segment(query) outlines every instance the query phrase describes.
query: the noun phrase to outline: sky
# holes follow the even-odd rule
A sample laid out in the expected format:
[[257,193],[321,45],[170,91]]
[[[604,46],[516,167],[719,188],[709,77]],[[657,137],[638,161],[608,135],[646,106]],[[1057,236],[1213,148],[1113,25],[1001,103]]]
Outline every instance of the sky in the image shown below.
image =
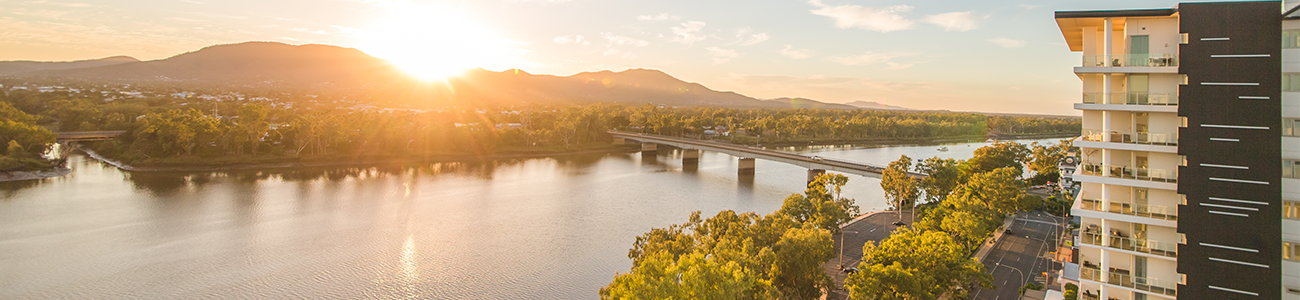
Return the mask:
[[66,61],[126,55],[143,60],[162,59],[207,46],[252,41],[274,41],[292,44],[327,44],[354,48],[388,59],[419,76],[440,77],[472,66],[497,71],[516,68],[535,74],[567,75],[604,70],[657,69],[683,80],[759,98],[800,97],[829,102],[872,101],[915,109],[1077,115],[1072,105],[1081,99],[1081,84],[1071,68],[1080,64],[1082,54],[1069,51],[1053,18],[1053,11],[1172,7],[1174,1],[1050,1],[686,0],[478,0],[474,1],[362,0],[169,0],[112,1],[0,0],[0,60]]

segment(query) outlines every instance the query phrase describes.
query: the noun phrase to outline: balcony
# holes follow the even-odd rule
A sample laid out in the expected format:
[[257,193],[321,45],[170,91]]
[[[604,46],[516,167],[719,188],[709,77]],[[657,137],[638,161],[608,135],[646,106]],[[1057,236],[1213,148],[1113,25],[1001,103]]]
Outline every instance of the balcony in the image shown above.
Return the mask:
[[1135,168],[1124,166],[1119,166],[1095,164],[1089,164],[1086,163],[1080,166],[1082,175],[1100,176],[1147,181],[1173,183],[1177,183],[1177,170],[1167,170],[1144,168]]
[[1093,129],[1082,129],[1082,140],[1087,141],[1122,143],[1133,144],[1150,145],[1177,146],[1178,142],[1178,133],[1172,133],[1145,132],[1127,131],[1109,131]]
[[1082,67],[1174,67],[1178,66],[1177,54],[1132,54],[1128,55],[1084,55]]
[[[1108,272],[1103,272],[1099,269],[1089,268],[1080,268],[1081,279],[1085,279],[1098,282],[1102,282],[1135,290],[1158,294],[1173,297],[1177,297],[1177,283],[1166,281],[1145,277],[1141,277],[1130,275],[1130,271],[1126,270],[1113,268]],[[1100,280],[1104,277],[1105,281]]]
[[1104,104],[1127,105],[1178,106],[1178,95],[1175,93],[1150,93],[1146,92],[1110,93],[1109,101],[1104,100],[1107,93],[1093,92],[1085,92],[1083,95],[1083,104]]
[[1081,243],[1097,246],[1107,247],[1141,253],[1151,254],[1173,258],[1177,258],[1177,245],[1174,243],[1170,243],[1151,240],[1130,238],[1121,236],[1117,230],[1110,235],[1103,235],[1097,231],[1101,231],[1093,225],[1080,234]]
[[1113,213],[1164,220],[1177,221],[1177,208],[1165,206],[1144,204],[1136,204],[1116,202],[1105,202],[1095,199],[1082,199],[1080,207],[1083,209],[1088,210]]

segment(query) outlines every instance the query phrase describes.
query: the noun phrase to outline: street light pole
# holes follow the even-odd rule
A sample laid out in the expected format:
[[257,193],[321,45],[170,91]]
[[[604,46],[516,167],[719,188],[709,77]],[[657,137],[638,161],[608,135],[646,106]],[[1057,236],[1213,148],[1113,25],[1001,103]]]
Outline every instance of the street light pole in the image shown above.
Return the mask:
[[842,229],[841,234],[841,239],[840,252],[838,262],[839,268],[840,270],[844,270],[844,266],[843,266],[842,262],[844,247],[844,235],[851,232],[852,233],[856,234],[859,232],[853,231],[843,231]]

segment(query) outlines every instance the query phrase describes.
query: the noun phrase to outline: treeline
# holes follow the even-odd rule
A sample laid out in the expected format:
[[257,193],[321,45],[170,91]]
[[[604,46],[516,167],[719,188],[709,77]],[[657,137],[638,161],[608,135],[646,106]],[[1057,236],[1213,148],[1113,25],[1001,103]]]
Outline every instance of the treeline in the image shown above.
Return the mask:
[[63,160],[47,160],[43,155],[49,151],[56,140],[56,135],[49,130],[36,124],[38,118],[17,109],[6,103],[0,102],[0,143],[4,143],[0,150],[0,171],[7,172],[49,169],[64,164]]
[[[426,110],[377,108],[348,102],[302,101],[292,103],[215,101],[176,97],[114,98],[95,93],[41,92],[17,90],[5,92],[1,100],[36,117],[35,123],[65,131],[126,130],[118,140],[87,145],[101,154],[133,165],[213,165],[282,162],[288,160],[317,160],[387,158],[420,158],[446,156],[479,156],[503,153],[546,153],[608,147],[611,140],[606,131],[616,129],[666,135],[721,139],[744,144],[795,142],[854,142],[876,140],[906,140],[948,138],[982,138],[990,132],[989,122],[1033,124],[1033,118],[1008,118],[969,113],[855,110],[687,108],[599,104],[580,106],[522,106],[518,107]],[[1057,127],[1020,126],[1039,133],[1056,133]],[[1077,119],[1071,129],[1064,132],[1079,133]]]
[[[637,238],[628,254],[634,265],[628,273],[619,274],[599,292],[602,299],[817,299],[835,286],[822,266],[835,256],[834,242],[830,237],[859,212],[852,200],[837,196],[848,177],[827,174],[817,178],[803,194],[791,194],[778,211],[762,216],[755,213],[738,214],[728,209],[704,220],[697,211],[683,224],[654,229]],[[1058,171],[1042,167],[1061,160],[1064,154],[1053,149],[1069,149],[1069,139],[1055,145],[998,143],[978,149],[970,160],[929,158],[915,163],[905,156],[890,164],[880,183],[893,209],[900,210],[915,207],[922,219],[911,227],[901,227],[882,242],[865,244],[862,261],[844,283],[853,299],[936,299],[945,294],[961,300],[976,288],[993,288],[992,278],[970,253],[1001,224],[1007,214],[1039,208],[1043,199],[1023,195],[1022,165],[1039,174]],[[907,174],[910,169],[931,174],[924,179],[916,179]]]

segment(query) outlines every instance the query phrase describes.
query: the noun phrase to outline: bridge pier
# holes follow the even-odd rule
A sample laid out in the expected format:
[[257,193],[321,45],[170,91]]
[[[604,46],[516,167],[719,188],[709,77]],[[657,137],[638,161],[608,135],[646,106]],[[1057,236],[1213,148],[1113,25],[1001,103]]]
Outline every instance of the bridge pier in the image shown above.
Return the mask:
[[751,175],[755,173],[755,158],[739,158],[738,173],[740,174],[747,175]]
[[653,143],[641,143],[641,151],[643,156],[653,156],[657,154],[657,144]]
[[825,174],[827,170],[819,169],[809,169],[807,172],[807,184],[810,185],[821,175]]
[[698,164],[701,153],[701,150],[693,149],[683,149],[682,160],[683,165],[692,164]]
[[618,137],[614,138],[612,144],[615,145],[622,145],[626,144],[626,139],[624,138],[616,138]]

